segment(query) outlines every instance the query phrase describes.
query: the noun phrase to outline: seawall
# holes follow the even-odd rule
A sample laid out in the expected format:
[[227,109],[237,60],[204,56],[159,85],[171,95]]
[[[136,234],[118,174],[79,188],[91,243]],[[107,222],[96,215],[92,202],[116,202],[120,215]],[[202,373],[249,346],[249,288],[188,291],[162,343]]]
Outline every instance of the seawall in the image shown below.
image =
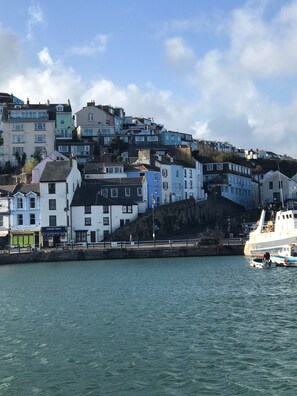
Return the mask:
[[163,247],[135,248],[121,247],[104,249],[88,248],[90,249],[60,250],[48,250],[20,253],[16,252],[12,253],[0,253],[0,265],[11,264],[46,262],[69,261],[123,259],[159,258],[182,257],[216,256],[239,255],[243,255],[243,250],[244,246],[241,244],[239,245],[229,245],[217,247],[204,246],[202,247],[187,246],[179,247]]

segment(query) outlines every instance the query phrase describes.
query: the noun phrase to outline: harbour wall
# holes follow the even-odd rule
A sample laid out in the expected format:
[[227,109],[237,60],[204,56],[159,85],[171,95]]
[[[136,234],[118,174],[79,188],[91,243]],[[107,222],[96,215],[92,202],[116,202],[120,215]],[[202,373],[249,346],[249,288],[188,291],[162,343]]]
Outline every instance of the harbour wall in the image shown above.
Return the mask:
[[213,246],[193,247],[195,246],[171,247],[132,248],[122,247],[103,249],[96,249],[54,250],[45,250],[20,253],[15,252],[11,253],[0,253],[0,265],[29,263],[46,262],[96,260],[125,259],[158,258],[183,257],[215,256],[242,255],[244,246],[241,244],[239,245],[229,245],[217,247]]

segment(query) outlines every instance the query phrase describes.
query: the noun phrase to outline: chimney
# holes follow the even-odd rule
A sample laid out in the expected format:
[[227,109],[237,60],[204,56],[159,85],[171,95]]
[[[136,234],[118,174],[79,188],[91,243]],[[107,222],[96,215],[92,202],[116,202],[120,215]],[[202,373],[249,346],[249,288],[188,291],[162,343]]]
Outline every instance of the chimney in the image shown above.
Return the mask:
[[29,98],[28,97],[26,102],[28,106],[30,103]]

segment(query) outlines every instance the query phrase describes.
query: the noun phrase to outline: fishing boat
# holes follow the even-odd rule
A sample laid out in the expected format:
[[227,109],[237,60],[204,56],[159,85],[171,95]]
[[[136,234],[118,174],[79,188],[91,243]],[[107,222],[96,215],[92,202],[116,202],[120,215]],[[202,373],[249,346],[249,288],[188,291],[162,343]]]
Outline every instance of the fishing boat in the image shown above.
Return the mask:
[[265,252],[269,251],[271,255],[277,255],[284,245],[297,244],[297,210],[281,210],[274,212],[274,216],[266,223],[266,210],[263,210],[257,225],[256,229],[250,232],[249,237],[245,244],[244,251],[244,255],[249,256],[262,257]]
[[297,245],[293,244],[287,244],[289,245],[284,245],[278,252],[276,255],[271,256],[271,260],[272,260],[278,264],[281,265],[289,267],[297,267]]

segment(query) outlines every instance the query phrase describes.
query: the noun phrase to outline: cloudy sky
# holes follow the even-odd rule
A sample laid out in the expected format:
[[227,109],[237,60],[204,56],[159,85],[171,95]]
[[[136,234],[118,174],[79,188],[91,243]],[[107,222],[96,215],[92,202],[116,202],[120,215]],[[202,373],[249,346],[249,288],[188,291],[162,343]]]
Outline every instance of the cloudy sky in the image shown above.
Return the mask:
[[98,0],[75,1],[71,0],[18,0],[11,2],[6,1],[0,16],[0,49],[1,57],[0,80],[0,91],[11,93],[25,101],[28,97],[31,103],[45,102],[64,103],[70,99],[74,113],[86,105],[87,101],[95,100],[97,104],[109,104],[115,107],[123,107],[127,115],[153,117],[154,121],[163,124],[168,129],[190,133],[196,138],[225,141],[242,148],[260,148],[297,157],[297,0],[257,0],[253,1],[223,0],[115,0],[111,2]]

